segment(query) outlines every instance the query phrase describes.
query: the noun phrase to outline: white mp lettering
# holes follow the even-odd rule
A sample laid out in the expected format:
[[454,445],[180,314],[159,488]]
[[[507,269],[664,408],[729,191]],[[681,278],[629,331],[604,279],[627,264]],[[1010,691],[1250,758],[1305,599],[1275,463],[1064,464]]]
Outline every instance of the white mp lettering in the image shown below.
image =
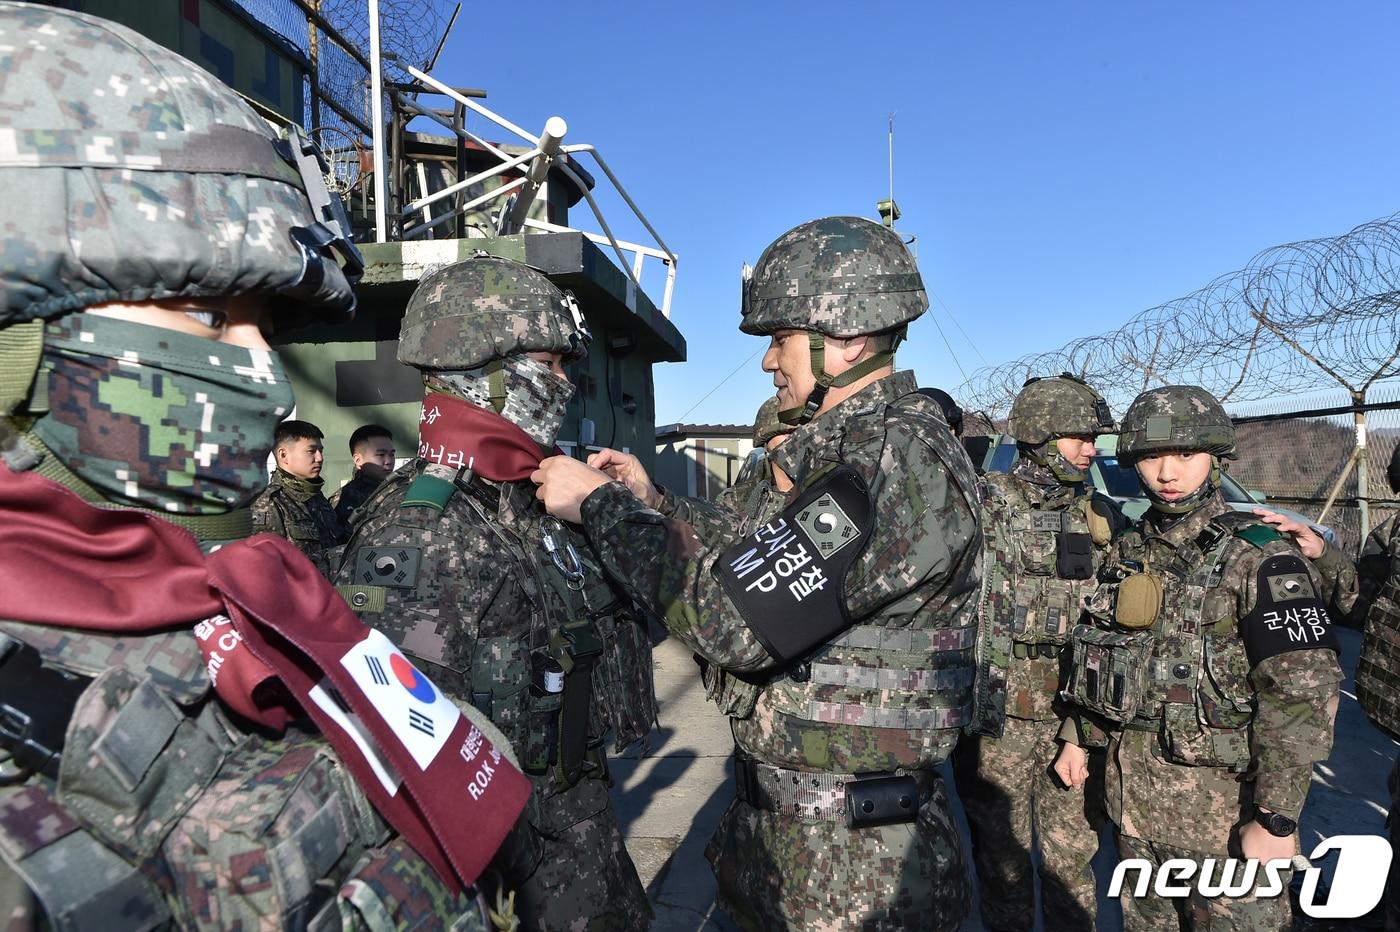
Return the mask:
[[758,548],[753,548],[731,562],[731,568],[740,580],[754,570],[762,567],[764,561],[762,557],[758,555]]

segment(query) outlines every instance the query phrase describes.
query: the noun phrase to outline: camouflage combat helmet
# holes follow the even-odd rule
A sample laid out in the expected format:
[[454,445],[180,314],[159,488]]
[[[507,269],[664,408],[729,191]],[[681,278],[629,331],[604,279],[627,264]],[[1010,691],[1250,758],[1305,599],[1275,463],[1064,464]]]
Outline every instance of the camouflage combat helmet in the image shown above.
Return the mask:
[[30,385],[41,353],[42,321],[105,302],[143,302],[163,299],[267,294],[279,328],[310,311],[331,318],[348,318],[356,300],[351,287],[363,267],[339,199],[327,193],[319,151],[295,126],[281,136],[242,99],[207,71],[131,30],[100,18],[51,8],[0,3],[0,66],[7,105],[0,113],[0,133],[6,138],[0,169],[7,204],[0,230],[0,365],[0,415],[15,409]]
[[475,257],[437,269],[424,277],[408,302],[401,329],[398,352],[399,361],[423,370],[461,370],[478,368],[494,360],[529,352],[559,352],[567,363],[584,357],[591,338],[573,296],[562,292],[541,272],[518,262],[478,252]]
[[1062,437],[1093,437],[1114,431],[1114,421],[1105,399],[1082,380],[1069,373],[1063,373],[1059,376],[1030,378],[1015,398],[1008,419],[1008,433],[1019,443],[1037,446]]
[[756,415],[753,438],[753,444],[756,449],[765,447],[775,437],[789,433],[794,429],[791,425],[785,424],[779,419],[778,399],[774,396],[765,401],[758,410]]
[[813,372],[818,382],[804,408],[782,413],[785,422],[802,423],[814,416],[829,388],[847,385],[893,361],[893,350],[878,354],[835,378],[824,372],[824,337],[843,338],[891,332],[896,346],[908,325],[928,308],[928,300],[916,263],[896,232],[878,223],[858,217],[828,217],[804,223],[783,234],[764,251],[755,267],[744,269],[741,330],[752,335],[769,335],[782,328],[809,331]]
[[1127,462],[1156,453],[1177,452],[1204,452],[1223,457],[1233,456],[1235,449],[1235,433],[1233,423],[1217,399],[1202,387],[1173,385],[1148,390],[1137,396],[1123,417],[1118,448],[1119,458]]

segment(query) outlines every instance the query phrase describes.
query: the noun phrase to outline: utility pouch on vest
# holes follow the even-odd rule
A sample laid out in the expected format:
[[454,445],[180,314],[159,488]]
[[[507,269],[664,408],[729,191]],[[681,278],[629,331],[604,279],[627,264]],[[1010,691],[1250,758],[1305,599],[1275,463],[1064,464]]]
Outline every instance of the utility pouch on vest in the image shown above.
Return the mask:
[[1115,620],[1120,626],[1133,630],[1150,629],[1160,614],[1163,598],[1163,588],[1160,578],[1148,571],[1127,576],[1118,584],[1115,608]]
[[1372,721],[1394,738],[1400,741],[1400,612],[1393,597],[1397,595],[1393,578],[1377,597],[1367,613],[1360,656],[1356,669],[1356,687],[1358,702]]
[[744,621],[774,659],[785,665],[798,660],[852,625],[845,606],[845,576],[860,555],[872,531],[872,507],[865,482],[854,468],[840,465],[809,487],[782,513],[726,550],[715,566],[715,574]]
[[850,828],[863,828],[902,823],[911,823],[917,820],[920,796],[918,781],[911,775],[891,775],[874,777],[862,777],[847,783],[845,787],[847,819]]
[[1091,578],[1094,572],[1092,546],[1090,534],[1063,532],[1057,535],[1057,574],[1061,579],[1083,580]]
[[1148,671],[1153,641],[1151,632],[1107,630],[1079,624],[1072,633],[1073,653],[1069,682],[1063,694],[1067,700],[1120,724],[1131,722],[1141,709],[1147,692]]
[[9,646],[0,662],[0,746],[9,752],[15,764],[26,770],[57,778],[66,732],[75,704],[92,679],[43,666],[39,652],[31,646],[4,635],[0,636]]

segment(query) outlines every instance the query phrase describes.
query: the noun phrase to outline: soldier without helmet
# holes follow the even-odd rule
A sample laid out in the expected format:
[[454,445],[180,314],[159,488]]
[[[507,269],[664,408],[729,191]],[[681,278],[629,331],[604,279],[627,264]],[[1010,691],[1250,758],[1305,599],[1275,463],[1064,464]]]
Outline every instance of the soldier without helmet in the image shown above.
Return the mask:
[[1090,787],[1063,785],[1051,772],[1064,707],[1057,701],[1069,655],[1068,641],[1113,540],[1126,523],[1114,501],[1094,491],[1087,481],[1096,436],[1115,428],[1104,398],[1083,382],[1067,374],[1029,380],[1013,402],[1007,426],[1020,455],[1008,474],[989,472],[983,479],[982,511],[986,550],[983,613],[980,622],[976,721],[954,755],[957,787],[970,823],[984,925],[997,932],[1032,929],[1036,919],[1031,854],[1038,841],[1044,928],[1051,931],[1093,928],[1096,914],[1096,889],[1090,863],[1097,849],[1101,823],[1102,752],[1092,755]]
[[573,390],[562,367],[585,354],[588,336],[576,304],[536,269],[485,253],[425,275],[409,301],[400,333],[398,359],[421,370],[425,389],[417,457],[389,476],[360,508],[337,578],[341,591],[363,620],[387,634],[450,695],[489,716],[509,738],[535,788],[527,814],[534,842],[515,901],[525,929],[644,930],[651,912],[609,799],[605,741],[609,729],[618,750],[648,734],[656,717],[649,638],[643,624],[606,580],[582,538],[545,513],[528,478],[544,454],[551,452]]
[[719,697],[735,734],[737,793],[708,848],[723,907],[746,929],[953,929],[968,910],[965,860],[936,766],[949,754],[971,710],[972,660],[981,545],[973,470],[932,400],[918,393],[914,373],[893,371],[893,350],[928,303],[915,262],[893,231],[861,218],[831,217],[799,225],[768,247],[745,283],[742,331],[772,338],[762,366],[773,375],[782,419],[798,427],[771,455],[795,487],[757,512],[693,525],[656,509],[668,507],[632,458],[607,450],[591,459],[612,474],[555,456],[535,475],[550,512],[580,523],[609,571],[643,605],[728,680]]
[[[1218,401],[1199,386],[1167,386],[1140,393],[1123,417],[1117,455],[1137,470],[1151,506],[1139,524],[1116,541],[1105,580],[1088,602],[1091,623],[1074,628],[1070,679],[1063,696],[1078,708],[1060,734],[1065,743],[1054,769],[1064,781],[1081,786],[1088,775],[1084,745],[1108,743],[1105,803],[1116,825],[1120,857],[1145,859],[1155,868],[1174,858],[1219,870],[1232,855],[1265,862],[1298,854],[1297,824],[1311,781],[1313,764],[1328,757],[1342,674],[1322,581],[1296,547],[1258,515],[1232,512],[1219,493],[1221,461],[1235,452],[1235,428]],[[1272,897],[1255,895],[1268,874],[1260,867],[1254,889],[1243,896],[1165,898],[1152,891],[1140,899],[1126,886],[1121,899],[1127,931],[1184,927],[1273,930],[1288,927],[1290,906],[1286,889]]]
[[[290,383],[263,333],[304,320],[344,321],[351,314],[359,257],[330,206],[314,147],[296,132],[280,139],[237,95],[198,67],[126,28],[88,15],[0,2],[0,68],[7,92],[0,127],[9,148],[0,166],[8,203],[0,240],[0,698],[5,722],[0,749],[0,911],[11,926],[79,930],[272,928],[486,928],[479,904],[389,826],[428,830],[425,821],[403,821],[346,728],[337,731],[287,676],[243,680],[257,660],[319,667],[368,727],[370,710],[315,649],[294,658],[263,643],[251,668],[248,619],[269,621],[268,592],[289,638],[336,623],[356,637],[368,635],[300,553],[273,537],[226,543],[249,533],[248,503],[262,487],[275,425],[294,405]],[[304,727],[307,714],[326,724],[325,738]],[[386,745],[395,738],[378,723],[370,729]],[[422,783],[398,787],[399,802]]]

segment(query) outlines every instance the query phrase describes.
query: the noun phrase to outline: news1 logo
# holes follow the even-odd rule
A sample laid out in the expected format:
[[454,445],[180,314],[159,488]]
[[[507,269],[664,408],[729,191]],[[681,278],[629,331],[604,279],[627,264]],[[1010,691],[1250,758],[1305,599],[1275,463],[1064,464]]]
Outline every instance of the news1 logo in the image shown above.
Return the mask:
[[[1205,898],[1253,896],[1264,898],[1277,896],[1284,892],[1283,874],[1293,865],[1292,859],[1276,859],[1261,863],[1251,859],[1169,859],[1156,868],[1147,859],[1123,859],[1115,868],[1108,891],[1109,898],[1121,896],[1129,871],[1137,872],[1130,894],[1141,899],[1151,893],[1164,898],[1185,898],[1195,893]],[[1306,916],[1321,919],[1353,919],[1369,913],[1381,900],[1393,853],[1388,839],[1374,835],[1337,835],[1323,840],[1310,852],[1309,861],[1319,860],[1335,850],[1339,857],[1326,903],[1316,902],[1322,869],[1311,865],[1304,868],[1299,904]]]

